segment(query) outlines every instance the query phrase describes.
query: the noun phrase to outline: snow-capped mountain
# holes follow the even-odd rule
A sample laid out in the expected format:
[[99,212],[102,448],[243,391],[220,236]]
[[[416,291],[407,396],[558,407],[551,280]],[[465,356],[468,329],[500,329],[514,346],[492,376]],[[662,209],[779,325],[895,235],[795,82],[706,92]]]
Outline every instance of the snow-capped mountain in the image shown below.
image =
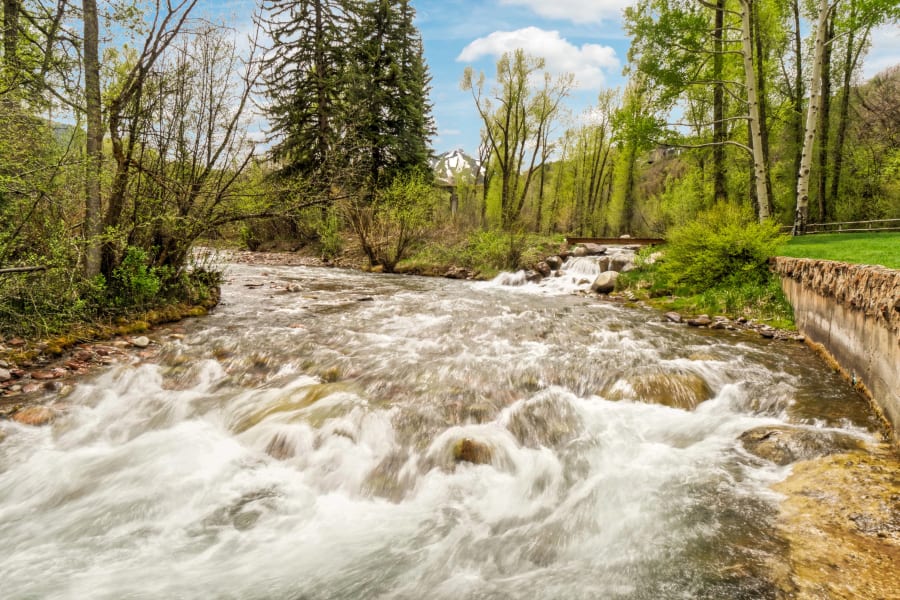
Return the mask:
[[482,170],[477,160],[460,149],[455,149],[439,155],[432,159],[432,168],[437,182],[448,185],[452,185],[460,175],[467,176],[476,176],[481,179]]

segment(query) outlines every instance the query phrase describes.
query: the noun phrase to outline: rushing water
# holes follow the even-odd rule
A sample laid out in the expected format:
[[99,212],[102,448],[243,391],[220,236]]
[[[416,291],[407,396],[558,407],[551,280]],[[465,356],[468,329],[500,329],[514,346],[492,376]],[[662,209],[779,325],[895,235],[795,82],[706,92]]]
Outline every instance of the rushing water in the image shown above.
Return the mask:
[[[111,368],[79,384],[65,399],[67,413],[50,427],[36,428],[0,421],[0,594],[5,599],[122,598],[258,599],[393,598],[764,598],[774,594],[765,570],[784,550],[771,531],[778,498],[767,487],[788,472],[743,451],[737,436],[751,427],[785,422],[846,431],[869,440],[875,427],[862,402],[803,346],[723,331],[699,330],[662,322],[656,314],[567,293],[591,276],[589,264],[569,264],[569,275],[537,287],[514,276],[488,283],[374,275],[323,269],[229,265],[222,304],[212,315],[156,334],[162,349],[157,358]],[[463,441],[477,447],[477,463],[458,461]]]

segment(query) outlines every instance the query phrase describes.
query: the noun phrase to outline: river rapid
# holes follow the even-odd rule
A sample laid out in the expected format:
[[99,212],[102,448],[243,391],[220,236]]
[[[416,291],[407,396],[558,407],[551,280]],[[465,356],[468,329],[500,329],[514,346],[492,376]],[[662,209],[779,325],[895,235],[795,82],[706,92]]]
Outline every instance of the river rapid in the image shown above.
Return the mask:
[[787,424],[842,432],[865,443],[877,438],[877,422],[859,397],[802,344],[764,340],[747,333],[699,329],[663,322],[655,312],[571,294],[591,272],[589,263],[569,264],[570,276],[531,285],[510,274],[492,282],[466,282],[299,267],[227,265],[222,304],[209,316],[154,333],[158,356],[112,367],[83,380],[63,399],[67,412],[51,425],[38,428],[0,421],[0,596],[9,599],[304,599],[764,598],[776,595],[767,573],[786,553],[772,526],[780,498],[769,486],[787,477],[788,469],[748,454],[737,438],[755,426]]

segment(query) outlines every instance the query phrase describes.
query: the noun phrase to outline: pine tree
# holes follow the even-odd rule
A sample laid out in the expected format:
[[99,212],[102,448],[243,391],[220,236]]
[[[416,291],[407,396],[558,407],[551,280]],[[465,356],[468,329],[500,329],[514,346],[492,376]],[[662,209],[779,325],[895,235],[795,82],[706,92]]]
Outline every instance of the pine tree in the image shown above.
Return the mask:
[[415,14],[408,0],[376,0],[360,5],[352,43],[351,87],[348,96],[354,111],[349,121],[352,131],[346,138],[351,161],[365,178],[370,191],[386,185],[398,174],[414,170],[428,173],[429,139],[435,130],[428,98],[430,78],[424,58],[421,37],[413,22]]
[[279,175],[286,177],[299,176],[306,178],[327,173],[337,168],[336,146],[343,117],[343,91],[346,87],[347,53],[345,42],[348,30],[350,13],[347,0],[271,0],[263,6],[269,16],[261,23],[274,43],[266,59],[265,91],[269,101],[268,114],[273,141],[272,156],[279,165]]

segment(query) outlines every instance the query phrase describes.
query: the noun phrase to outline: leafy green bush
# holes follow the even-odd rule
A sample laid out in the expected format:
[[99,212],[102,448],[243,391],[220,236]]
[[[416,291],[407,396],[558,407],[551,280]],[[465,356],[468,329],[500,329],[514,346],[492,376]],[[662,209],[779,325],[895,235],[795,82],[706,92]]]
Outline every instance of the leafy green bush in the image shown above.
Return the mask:
[[162,278],[158,269],[148,267],[149,257],[146,251],[137,247],[129,246],[120,265],[113,270],[109,287],[114,305],[125,307],[140,306],[148,304],[155,299],[162,286]]
[[668,242],[665,252],[665,259],[660,268],[662,274],[674,285],[683,287],[693,293],[724,285],[737,286],[748,284],[767,284],[769,277],[768,258],[775,255],[778,248],[788,238],[779,233],[778,225],[771,221],[760,223],[756,221],[749,207],[742,207],[720,202],[712,208],[699,214],[695,220],[670,230],[667,235]]

